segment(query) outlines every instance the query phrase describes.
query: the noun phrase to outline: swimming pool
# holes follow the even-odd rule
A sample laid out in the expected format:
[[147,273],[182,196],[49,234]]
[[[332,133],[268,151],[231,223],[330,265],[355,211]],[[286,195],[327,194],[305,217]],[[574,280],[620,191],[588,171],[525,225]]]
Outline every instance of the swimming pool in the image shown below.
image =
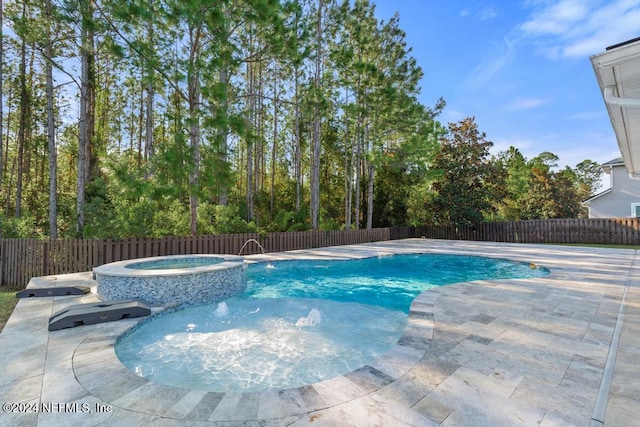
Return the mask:
[[247,270],[248,287],[245,293],[217,305],[204,305],[164,315],[143,324],[119,339],[116,344],[116,352],[122,363],[132,371],[155,382],[181,387],[219,392],[249,392],[297,387],[346,373],[370,363],[390,349],[402,334],[411,302],[418,294],[434,286],[485,279],[538,277],[548,273],[545,269],[506,260],[467,256],[424,255],[400,255],[344,261],[280,261],[267,268],[264,263],[251,265]]
[[489,279],[537,277],[547,274],[547,270],[530,264],[486,257],[436,254],[408,254],[340,261],[316,260],[278,261],[272,263],[273,268],[264,268],[263,264],[250,265],[246,271],[248,284],[244,297],[269,298],[298,297],[303,298],[321,298],[344,302],[353,302],[379,306],[408,313],[412,301],[420,293],[432,287],[461,282]]

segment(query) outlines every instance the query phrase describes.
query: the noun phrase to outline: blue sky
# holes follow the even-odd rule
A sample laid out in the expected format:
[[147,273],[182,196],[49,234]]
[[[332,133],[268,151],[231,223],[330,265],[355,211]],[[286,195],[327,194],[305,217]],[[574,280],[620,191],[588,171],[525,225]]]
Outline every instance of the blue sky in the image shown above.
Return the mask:
[[514,145],[529,159],[544,151],[549,151],[559,156],[559,166],[574,166],[586,158],[602,164],[620,155],[615,137],[589,57],[605,51],[607,46],[640,36],[640,0],[520,0],[498,1],[450,0],[374,0],[377,18],[388,20],[395,12],[399,12],[401,28],[406,32],[406,40],[425,75],[422,82],[421,103],[432,107],[441,95],[448,104],[439,119],[444,123],[455,122],[469,116],[475,116],[478,126],[494,144],[493,154]]

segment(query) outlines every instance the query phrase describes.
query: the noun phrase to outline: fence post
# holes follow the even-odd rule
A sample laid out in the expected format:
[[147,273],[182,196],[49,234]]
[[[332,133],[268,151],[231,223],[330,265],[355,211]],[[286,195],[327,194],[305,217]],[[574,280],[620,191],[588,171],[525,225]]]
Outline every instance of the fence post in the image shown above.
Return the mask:
[[48,275],[49,247],[49,243],[46,239],[43,243],[42,256],[42,276]]

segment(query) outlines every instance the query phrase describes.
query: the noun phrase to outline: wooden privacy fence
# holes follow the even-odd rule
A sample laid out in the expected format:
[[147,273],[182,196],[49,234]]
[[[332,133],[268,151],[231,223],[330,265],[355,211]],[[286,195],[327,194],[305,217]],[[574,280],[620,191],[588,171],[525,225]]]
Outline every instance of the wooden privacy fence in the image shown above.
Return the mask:
[[640,219],[632,218],[607,218],[605,219],[560,219],[495,222],[482,223],[477,227],[435,226],[423,226],[415,228],[412,233],[415,237],[423,236],[428,238],[462,240],[489,241],[519,243],[566,243],[640,245]]
[[[215,254],[238,254],[245,243],[252,239],[258,240],[266,252],[272,252],[371,242],[412,237],[423,237],[439,239],[486,241],[521,243],[579,243],[640,245],[640,219],[626,218],[607,219],[564,219],[482,223],[478,227],[434,226],[378,228],[373,230],[316,231],[260,234],[256,233],[155,238],[101,239],[66,239],[48,240],[26,239],[0,239],[0,284],[24,288],[31,277],[87,271],[98,265],[116,261],[154,256],[204,253]],[[261,252],[261,247],[250,241],[241,254],[255,254]]]
[[244,244],[243,255],[260,253],[263,249],[250,239],[256,239],[266,252],[272,252],[361,243],[409,237],[410,228],[395,227],[366,230],[328,231],[317,231],[261,234],[257,233],[194,236],[182,236],[159,238],[95,239],[63,239],[49,240],[27,239],[0,239],[0,284],[22,288],[26,286],[31,277],[89,271],[94,267],[111,262],[137,258],[168,255],[201,254],[239,254]]

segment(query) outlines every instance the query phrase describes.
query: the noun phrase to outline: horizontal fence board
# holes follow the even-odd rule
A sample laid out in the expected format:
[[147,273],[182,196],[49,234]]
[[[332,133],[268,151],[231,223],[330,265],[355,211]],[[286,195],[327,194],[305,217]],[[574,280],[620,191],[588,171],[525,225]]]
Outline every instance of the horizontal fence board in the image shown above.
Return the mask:
[[481,223],[478,227],[445,225],[427,225],[416,227],[395,227],[366,230],[316,231],[229,234],[193,236],[175,236],[160,238],[100,239],[63,239],[47,240],[0,238],[0,284],[24,289],[31,277],[89,271],[96,266],[117,261],[155,256],[195,254],[223,254],[246,255],[353,244],[416,237],[439,239],[506,242],[517,243],[574,243],[640,245],[640,218],[612,218],[607,219],[560,219],[495,222]]

